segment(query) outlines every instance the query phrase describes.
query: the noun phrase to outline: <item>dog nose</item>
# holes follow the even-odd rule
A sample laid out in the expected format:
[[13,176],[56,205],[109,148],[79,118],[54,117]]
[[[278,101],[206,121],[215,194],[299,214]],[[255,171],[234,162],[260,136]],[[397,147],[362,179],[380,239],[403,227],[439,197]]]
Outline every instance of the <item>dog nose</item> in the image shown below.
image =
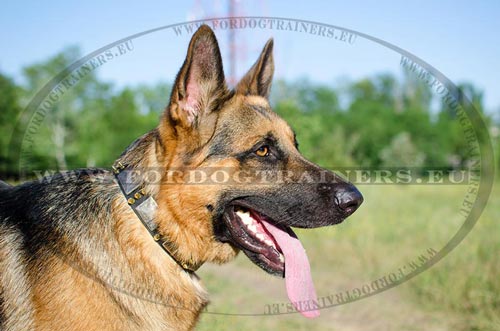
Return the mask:
[[336,187],[335,192],[335,201],[340,209],[348,216],[355,212],[362,203],[363,201],[363,197],[356,187],[350,184],[346,184],[339,187]]

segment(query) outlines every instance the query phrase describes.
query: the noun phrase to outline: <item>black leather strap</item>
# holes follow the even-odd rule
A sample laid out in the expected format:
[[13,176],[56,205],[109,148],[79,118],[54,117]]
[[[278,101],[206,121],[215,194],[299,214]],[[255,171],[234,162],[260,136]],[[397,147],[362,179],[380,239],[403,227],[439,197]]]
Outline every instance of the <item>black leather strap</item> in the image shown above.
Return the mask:
[[195,272],[201,265],[201,263],[194,263],[190,261],[182,261],[175,256],[179,247],[173,242],[166,239],[160,232],[154,218],[157,207],[156,202],[152,196],[147,195],[141,182],[134,178],[134,171],[126,168],[121,162],[117,162],[112,168],[115,176],[122,192],[131,208],[150,234],[155,242],[157,242],[164,251],[182,268],[187,272]]

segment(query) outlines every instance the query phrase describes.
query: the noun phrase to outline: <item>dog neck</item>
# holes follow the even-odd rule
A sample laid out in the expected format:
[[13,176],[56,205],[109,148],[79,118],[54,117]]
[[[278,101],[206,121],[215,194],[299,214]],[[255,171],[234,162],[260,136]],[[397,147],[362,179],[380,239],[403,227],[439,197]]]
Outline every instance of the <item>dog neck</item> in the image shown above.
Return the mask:
[[134,220],[135,214],[121,196],[115,196],[112,207],[115,214],[120,215],[114,222],[114,231],[120,249],[114,252],[115,259],[122,262],[117,264],[117,269],[124,284],[119,283],[124,295],[120,294],[117,298],[122,306],[126,307],[131,313],[139,317],[147,310],[148,319],[146,323],[164,319],[163,326],[171,324],[172,329],[185,330],[191,330],[203,309],[208,303],[208,294],[195,273],[184,271],[169,255],[164,252],[150,236],[145,226],[139,220]]
[[[204,263],[190,259],[186,259],[178,256],[179,244],[166,235],[159,226],[156,220],[156,215],[158,208],[154,195],[159,190],[150,188],[153,186],[160,186],[161,168],[157,167],[151,168],[146,160],[149,153],[143,153],[141,158],[143,162],[129,162],[127,156],[134,153],[137,149],[141,150],[142,144],[147,141],[150,135],[155,135],[155,130],[132,143],[112,167],[116,180],[127,203],[133,211],[136,216],[146,229],[154,241],[187,273],[193,273]],[[157,180],[151,180],[152,175]]]

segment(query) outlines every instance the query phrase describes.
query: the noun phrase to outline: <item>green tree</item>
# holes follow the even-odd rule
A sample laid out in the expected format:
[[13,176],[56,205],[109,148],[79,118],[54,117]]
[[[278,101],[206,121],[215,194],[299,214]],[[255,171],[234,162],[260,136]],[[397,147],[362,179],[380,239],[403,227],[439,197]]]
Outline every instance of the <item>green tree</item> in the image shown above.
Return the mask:
[[[450,108],[450,106],[442,101],[438,120],[438,124],[441,133],[444,133],[441,138],[441,142],[447,146],[449,163],[451,167],[460,167],[465,166],[470,158],[468,144],[464,133],[464,129],[460,124],[458,120],[458,115],[455,108]],[[488,127],[491,125],[492,121],[484,112],[483,99],[483,92],[481,91],[471,83],[465,82],[457,85],[458,89],[458,94],[457,101],[462,109],[467,113],[472,112],[479,112],[483,117]]]
[[10,177],[14,176],[16,171],[14,161],[9,156],[9,145],[12,133],[12,130],[15,124],[21,109],[19,102],[19,89],[11,79],[0,73],[0,143],[0,174],[3,177]]
[[423,165],[424,159],[424,154],[418,150],[412,141],[410,134],[407,132],[399,132],[392,140],[389,146],[387,146],[381,150],[380,157],[384,166],[409,167],[419,167]]
[[[34,148],[35,161],[37,160],[36,155],[41,156],[38,163],[34,162],[33,168],[69,169],[79,162],[79,142],[75,133],[77,125],[82,119],[83,110],[88,102],[96,102],[106,90],[98,81],[95,73],[91,72],[77,80],[70,88],[64,88],[58,100],[46,115],[37,135],[37,143]],[[25,81],[24,88],[24,99],[26,103],[46,84],[54,77],[62,72],[67,72],[65,78],[71,73],[66,69],[80,57],[80,50],[76,47],[68,47],[61,52],[44,61],[26,67],[23,71]]]
[[[110,166],[127,145],[156,125],[160,114],[164,109],[169,97],[169,85],[165,84],[118,89],[111,84],[99,80],[95,72],[90,72],[80,79],[69,89],[67,89],[44,119],[43,124],[39,129],[37,143],[34,149],[33,169],[72,169],[81,167]],[[24,73],[26,79],[25,90],[25,100],[27,101],[53,77],[62,72],[81,55],[78,49],[71,47],[40,63],[25,68]]]

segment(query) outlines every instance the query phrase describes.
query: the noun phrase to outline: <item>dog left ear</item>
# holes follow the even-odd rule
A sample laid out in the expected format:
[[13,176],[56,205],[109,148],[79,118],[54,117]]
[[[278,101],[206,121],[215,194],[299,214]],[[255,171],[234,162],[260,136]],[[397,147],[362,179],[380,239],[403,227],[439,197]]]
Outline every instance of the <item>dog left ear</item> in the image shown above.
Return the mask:
[[273,39],[271,38],[267,42],[262,51],[258,60],[236,86],[236,92],[245,95],[256,95],[268,98],[270,93],[271,85],[274,71],[273,48]]
[[202,25],[195,33],[191,39],[185,61],[178,74],[172,91],[170,103],[167,111],[171,119],[176,124],[180,124],[186,128],[192,127],[201,116],[210,112],[215,109],[218,105],[229,93],[226,86],[223,70],[222,59],[216,38],[214,32],[206,25]]

